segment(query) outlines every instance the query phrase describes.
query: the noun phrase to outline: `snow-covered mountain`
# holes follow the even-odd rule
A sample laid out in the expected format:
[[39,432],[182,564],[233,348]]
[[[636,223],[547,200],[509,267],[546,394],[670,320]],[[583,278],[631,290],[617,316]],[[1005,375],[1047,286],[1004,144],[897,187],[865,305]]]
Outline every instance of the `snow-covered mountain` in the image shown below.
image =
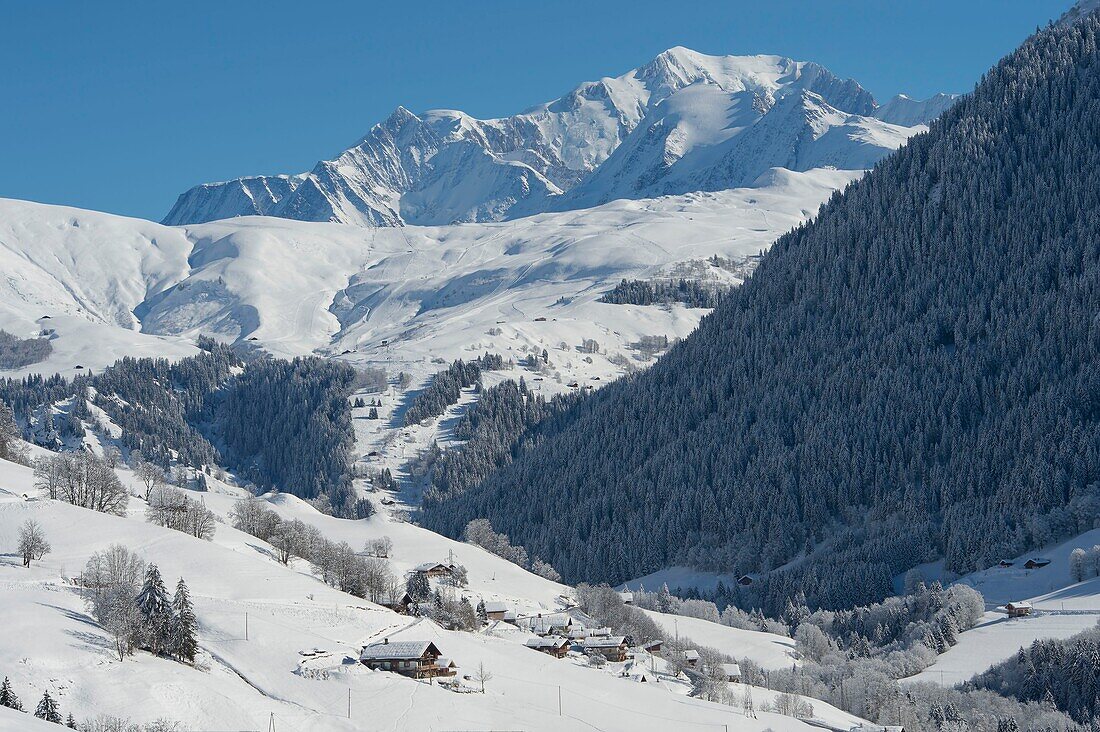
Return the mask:
[[510,117],[480,120],[454,110],[434,110],[417,116],[401,106],[351,148],[300,176],[252,177],[196,186],[181,195],[163,223],[177,225],[259,214],[309,221],[349,223],[362,226],[439,225],[457,222],[496,221],[551,210],[579,209],[612,200],[747,186],[773,166],[804,170],[827,165],[846,170],[863,170],[903,142],[951,101],[942,95],[924,103],[894,101],[879,109],[872,95],[854,81],[841,79],[817,64],[773,56],[708,56],[678,46],[622,76],[584,83],[565,96]]

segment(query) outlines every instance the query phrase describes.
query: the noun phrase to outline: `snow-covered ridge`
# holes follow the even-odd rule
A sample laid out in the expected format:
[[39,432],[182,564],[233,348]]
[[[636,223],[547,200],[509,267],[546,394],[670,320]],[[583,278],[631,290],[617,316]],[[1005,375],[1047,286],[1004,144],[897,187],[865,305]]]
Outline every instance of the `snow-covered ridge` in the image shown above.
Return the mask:
[[773,165],[802,171],[825,165],[847,170],[866,169],[941,112],[951,98],[941,95],[923,103],[893,101],[880,109],[871,94],[853,80],[838,78],[818,64],[774,56],[710,56],[677,46],[621,76],[583,83],[565,96],[510,117],[480,120],[455,110],[433,110],[417,115],[401,106],[356,144],[332,160],[320,161],[310,172],[295,176],[259,176],[197,186],[183,193],[163,221],[176,226],[246,215],[265,215],[309,221],[348,223],[363,226],[437,225],[455,222],[496,221],[551,210],[571,210],[621,198],[634,199],[699,190],[719,190],[748,185]]

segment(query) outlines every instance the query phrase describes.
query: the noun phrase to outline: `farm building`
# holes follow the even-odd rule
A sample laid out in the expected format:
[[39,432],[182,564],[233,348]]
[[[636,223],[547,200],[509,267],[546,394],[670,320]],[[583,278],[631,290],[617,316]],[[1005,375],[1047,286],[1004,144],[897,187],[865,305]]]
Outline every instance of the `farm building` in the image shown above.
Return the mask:
[[609,636],[607,637],[589,638],[584,641],[583,646],[584,653],[598,653],[604,656],[608,661],[617,662],[626,661],[628,648],[625,638],[622,636]]
[[541,636],[553,635],[568,636],[573,627],[573,619],[567,615],[561,614],[539,615],[524,619],[523,624],[534,634]]
[[[427,678],[455,675],[454,664],[446,659],[441,659],[441,652],[432,641],[399,641],[391,642],[387,639],[363,647],[360,657],[361,663],[374,670],[391,671],[414,678]],[[447,663],[441,664],[441,660]]]
[[562,658],[566,656],[569,650],[570,645],[568,640],[564,639],[546,638],[541,637],[530,639],[524,644],[529,648],[554,656],[556,658]]
[[742,678],[740,668],[737,663],[723,663],[721,666],[727,682],[734,683],[740,683]]
[[996,565],[1000,568],[1010,568],[1015,565],[1013,561],[1006,560],[1002,560]]
[[429,578],[446,577],[451,577],[456,568],[454,565],[442,562],[427,562],[417,566],[411,571],[414,573],[423,574]]
[[1041,558],[1030,558],[1025,562],[1024,567],[1027,569],[1036,569],[1045,567],[1051,563],[1051,559]]
[[1023,602],[1012,602],[1006,603],[1005,608],[1009,617],[1021,617],[1030,615],[1032,611],[1033,607],[1030,603],[1021,601]]
[[[487,619],[492,620],[506,620],[505,616],[509,610],[506,603],[498,601],[484,602],[484,607]],[[513,612],[513,619],[515,617]]]

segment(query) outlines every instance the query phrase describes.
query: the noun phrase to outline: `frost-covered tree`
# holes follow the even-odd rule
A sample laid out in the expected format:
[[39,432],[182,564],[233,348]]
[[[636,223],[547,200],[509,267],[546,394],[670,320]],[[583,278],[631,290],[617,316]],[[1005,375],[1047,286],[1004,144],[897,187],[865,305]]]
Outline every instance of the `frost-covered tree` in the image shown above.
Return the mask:
[[553,566],[536,557],[531,564],[531,571],[540,576],[554,582],[560,582],[562,578],[560,574],[555,570]]
[[63,724],[63,720],[58,707],[57,701],[52,698],[48,691],[45,691],[34,712],[34,716],[45,721],[58,724]]
[[0,459],[25,464],[27,460],[25,451],[20,446],[20,431],[16,423],[12,409],[8,404],[0,399]]
[[1084,580],[1088,574],[1087,569],[1088,554],[1083,548],[1075,548],[1071,553],[1069,560],[1069,567],[1070,575],[1074,582],[1080,582]]
[[414,602],[420,603],[427,600],[432,596],[430,584],[426,575],[419,572],[414,572],[408,579],[406,585],[406,591]]
[[115,472],[106,461],[86,451],[50,455],[37,459],[35,466],[36,485],[47,490],[51,497],[77,506],[120,516],[125,515],[129,497],[128,493]]
[[141,618],[141,645],[155,655],[162,655],[172,648],[172,632],[174,620],[172,604],[158,568],[154,563],[147,567],[143,584],[134,601]]
[[22,706],[20,701],[12,689],[9,678],[5,676],[2,683],[0,683],[0,706],[6,707],[18,711],[23,711]]
[[181,577],[177,583],[172,602],[172,619],[170,636],[171,640],[171,654],[179,660],[189,663],[193,663],[198,652],[197,635],[197,623],[187,586]]
[[23,561],[23,566],[29,567],[32,560],[41,560],[51,549],[50,545],[40,524],[32,519],[28,519],[21,526],[19,532],[19,541],[17,550]]

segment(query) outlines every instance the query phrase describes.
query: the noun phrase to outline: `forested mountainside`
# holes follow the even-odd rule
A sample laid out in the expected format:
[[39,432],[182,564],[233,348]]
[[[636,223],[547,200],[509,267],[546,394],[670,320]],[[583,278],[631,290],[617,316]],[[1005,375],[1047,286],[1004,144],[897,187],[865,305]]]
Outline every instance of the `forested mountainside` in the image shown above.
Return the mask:
[[512,462],[469,491],[435,492],[423,511],[426,525],[456,535],[470,519],[482,517],[555,566],[568,579],[617,583],[677,562],[738,573],[762,573],[751,587],[731,589],[725,599],[775,612],[801,587],[810,606],[841,607],[877,599],[891,591],[891,576],[941,555],[949,571],[963,572],[1093,525],[1100,502],[1100,104],[1100,21],[1094,14],[1077,24],[1042,30],[993,69],[930,128],[826,205],[815,220],[787,234],[765,255],[755,275],[651,370],[610,386],[540,424],[538,437],[515,449]]
[[203,353],[172,363],[166,359],[126,358],[101,372],[68,380],[58,376],[0,380],[0,402],[9,404],[27,439],[56,451],[85,435],[84,423],[100,424],[102,432],[117,430],[120,444],[129,451],[140,450],[143,459],[166,470],[177,465],[201,469],[219,466],[231,469],[262,490],[278,489],[307,499],[326,498],[338,514],[355,515],[366,507],[352,496],[351,485],[351,450],[354,443],[349,399],[356,377],[351,366],[317,358],[298,358],[291,361],[263,357],[245,364],[231,348],[200,337]]

